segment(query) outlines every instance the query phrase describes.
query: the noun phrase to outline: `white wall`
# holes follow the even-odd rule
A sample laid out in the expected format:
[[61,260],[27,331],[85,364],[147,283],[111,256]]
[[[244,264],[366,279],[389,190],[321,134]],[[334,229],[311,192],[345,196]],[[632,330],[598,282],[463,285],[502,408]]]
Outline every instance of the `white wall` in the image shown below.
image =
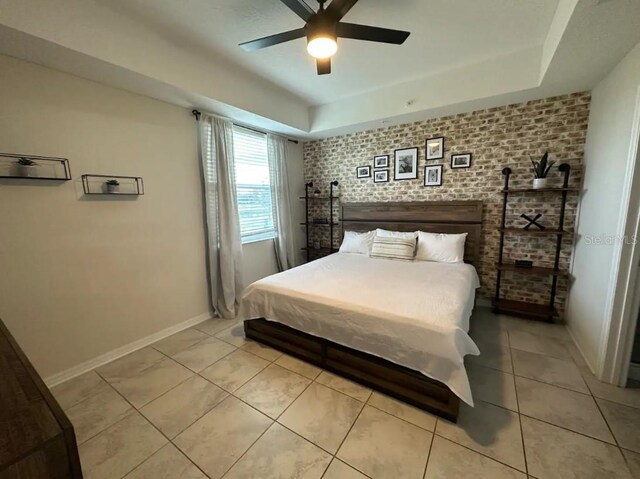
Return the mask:
[[[568,326],[571,333],[589,365],[599,375],[605,352],[603,345],[609,334],[610,322],[614,313],[615,286],[620,273],[619,266],[628,269],[628,261],[619,262],[622,246],[620,241],[606,241],[607,237],[624,235],[626,227],[629,187],[635,159],[631,152],[637,139],[632,133],[637,98],[640,86],[640,43],[593,89],[584,163],[585,167],[584,184],[580,209],[572,273],[575,280],[570,292],[567,316]],[[598,238],[603,238],[602,244],[596,244]]]

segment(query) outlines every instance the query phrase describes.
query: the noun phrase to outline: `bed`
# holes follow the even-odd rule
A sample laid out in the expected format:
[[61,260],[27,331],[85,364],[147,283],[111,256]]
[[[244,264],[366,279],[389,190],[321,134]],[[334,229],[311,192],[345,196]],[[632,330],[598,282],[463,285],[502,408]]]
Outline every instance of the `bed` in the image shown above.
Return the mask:
[[460,399],[473,405],[463,359],[466,354],[480,354],[467,332],[479,279],[473,266],[478,261],[482,203],[475,201],[453,202],[374,203],[344,204],[341,211],[343,231],[367,231],[377,228],[400,231],[423,231],[468,234],[465,249],[465,263],[449,264],[417,261],[409,262],[369,257],[365,255],[337,253],[261,280],[248,287],[242,298],[242,315],[249,319],[244,322],[246,336],[453,421],[457,418]]

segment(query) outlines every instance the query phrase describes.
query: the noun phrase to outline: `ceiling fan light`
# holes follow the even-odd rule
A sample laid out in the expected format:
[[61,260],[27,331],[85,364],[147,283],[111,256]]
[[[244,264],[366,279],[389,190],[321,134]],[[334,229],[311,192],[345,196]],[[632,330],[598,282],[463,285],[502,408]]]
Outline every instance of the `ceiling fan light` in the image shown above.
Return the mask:
[[310,55],[316,58],[321,59],[328,58],[334,55],[337,51],[337,43],[335,39],[327,36],[318,36],[308,41],[307,50]]

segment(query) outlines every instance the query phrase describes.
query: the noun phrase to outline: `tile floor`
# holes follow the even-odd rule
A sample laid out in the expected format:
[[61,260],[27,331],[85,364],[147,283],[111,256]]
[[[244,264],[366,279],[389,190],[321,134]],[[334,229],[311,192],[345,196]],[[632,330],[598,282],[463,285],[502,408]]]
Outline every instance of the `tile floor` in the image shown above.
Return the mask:
[[640,389],[621,389],[596,381],[582,361],[564,327],[493,315],[488,309],[478,308],[472,319],[472,335],[483,354],[466,359],[476,407],[461,406],[458,424],[453,424],[246,339],[240,322],[211,319],[52,389],[75,426],[84,473],[87,479],[111,478],[264,478],[313,478],[336,479],[381,478],[405,479],[468,478],[640,478]]

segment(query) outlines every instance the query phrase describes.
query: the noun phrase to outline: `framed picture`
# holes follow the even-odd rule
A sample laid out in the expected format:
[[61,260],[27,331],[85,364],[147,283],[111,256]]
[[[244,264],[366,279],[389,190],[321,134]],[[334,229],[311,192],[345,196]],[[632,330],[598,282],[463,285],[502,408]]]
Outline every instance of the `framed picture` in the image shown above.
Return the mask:
[[440,159],[444,158],[444,137],[439,137],[437,138],[427,139],[425,145],[426,156],[426,160],[433,160]]
[[356,171],[358,179],[371,177],[371,166],[367,165],[368,166],[361,166],[357,167]]
[[471,165],[472,153],[466,153],[462,154],[451,154],[451,169],[462,168],[469,168]]
[[403,180],[416,179],[418,176],[418,150],[417,146],[412,148],[408,148],[395,150],[394,155],[395,159],[394,174],[394,180]]
[[375,156],[374,159],[374,168],[388,168],[389,166],[389,155],[381,155],[379,156]]
[[379,183],[388,182],[389,180],[389,170],[375,170],[373,173],[373,182],[375,183]]
[[425,173],[424,186],[442,186],[442,179],[443,165],[434,165],[432,166],[425,166]]

